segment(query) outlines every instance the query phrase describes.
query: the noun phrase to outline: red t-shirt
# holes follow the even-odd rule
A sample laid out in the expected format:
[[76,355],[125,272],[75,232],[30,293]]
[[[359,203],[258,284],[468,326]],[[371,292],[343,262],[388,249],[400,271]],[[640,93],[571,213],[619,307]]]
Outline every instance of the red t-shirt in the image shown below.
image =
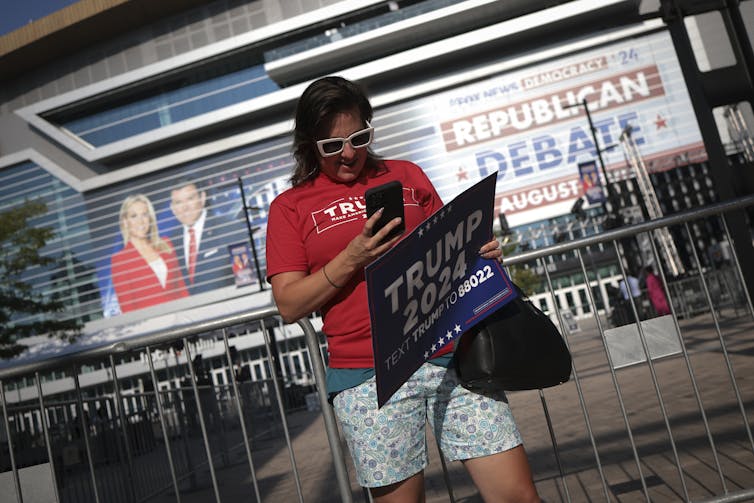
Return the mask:
[[[283,272],[302,271],[308,274],[316,272],[337,255],[362,230],[366,220],[366,209],[364,194],[367,189],[394,180],[399,180],[403,187],[406,232],[411,231],[442,206],[442,201],[426,175],[419,166],[407,161],[387,160],[379,173],[353,183],[338,183],[321,173],[316,179],[285,191],[271,203],[267,226],[267,278]],[[364,272],[360,271],[321,309],[324,323],[323,329],[328,341],[329,366],[333,368],[370,368],[374,366],[366,286]],[[434,356],[449,352],[453,345],[448,345]]]

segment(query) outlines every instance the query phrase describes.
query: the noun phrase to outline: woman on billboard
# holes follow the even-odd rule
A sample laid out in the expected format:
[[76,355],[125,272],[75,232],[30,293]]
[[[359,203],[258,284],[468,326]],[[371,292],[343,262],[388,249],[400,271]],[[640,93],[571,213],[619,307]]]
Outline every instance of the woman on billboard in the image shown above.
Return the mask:
[[120,229],[125,246],[111,257],[111,265],[112,282],[122,313],[131,311],[188,296],[188,292],[181,274],[176,254],[172,244],[168,238],[158,236],[156,216],[152,203],[146,196],[139,194],[129,196],[122,202],[119,218]]

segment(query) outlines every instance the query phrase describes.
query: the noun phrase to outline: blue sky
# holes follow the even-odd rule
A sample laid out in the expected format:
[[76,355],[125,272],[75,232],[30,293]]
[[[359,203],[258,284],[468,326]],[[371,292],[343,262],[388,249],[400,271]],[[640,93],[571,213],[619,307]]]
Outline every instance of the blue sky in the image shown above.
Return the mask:
[[78,0],[0,0],[0,35],[4,35],[19,28],[27,23],[41,18],[76,2]]

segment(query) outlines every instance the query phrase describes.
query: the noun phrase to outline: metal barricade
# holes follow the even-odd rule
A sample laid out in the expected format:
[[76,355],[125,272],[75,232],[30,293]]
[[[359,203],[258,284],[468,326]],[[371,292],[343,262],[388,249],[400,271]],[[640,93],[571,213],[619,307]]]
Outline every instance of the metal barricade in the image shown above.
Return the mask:
[[[348,465],[332,409],[326,403],[324,359],[319,336],[308,319],[299,321],[317,387],[318,405],[308,417],[321,417],[325,427],[313,430],[326,437],[327,459],[305,459],[306,479],[316,479],[319,492],[305,490],[294,443],[320,441],[306,433],[292,435],[289,423],[313,396],[286,402],[288,393],[270,326],[265,320],[278,316],[274,307],[129,339],[64,358],[43,361],[0,371],[3,429],[1,467],[10,477],[6,500],[21,502],[26,470],[32,470],[39,486],[48,485],[50,502],[178,501],[352,501],[359,490],[349,478]],[[512,392],[508,397],[525,441],[538,490],[546,501],[743,501],[754,497],[754,441],[752,434],[754,311],[735,253],[726,268],[705,267],[695,247],[686,248],[692,275],[673,279],[657,266],[671,314],[658,317],[633,297],[626,304],[628,321],[612,316],[612,306],[601,288],[585,288],[591,317],[580,316],[578,331],[569,330],[563,314],[573,307],[556,302],[551,271],[543,263],[550,255],[575,254],[579,274],[587,286],[590,278],[584,255],[597,245],[612,246],[621,278],[627,279],[620,241],[670,227],[681,227],[693,244],[690,222],[703,218],[719,218],[722,233],[730,240],[724,213],[754,205],[753,196],[515,255],[505,260],[506,267],[540,266],[555,315],[573,356],[572,380],[553,389]],[[248,324],[257,325],[272,373],[263,378],[239,381],[235,375],[230,330]],[[455,464],[446,463],[439,450],[426,473],[429,501],[453,501],[473,498],[477,491]],[[140,391],[121,389],[128,357],[141,352],[147,367]],[[205,340],[222,342],[211,349],[224,367],[209,369],[225,380],[212,384],[198,355],[209,352]],[[288,457],[286,472],[259,478],[265,456]],[[180,345],[183,372],[177,373],[179,358],[173,349],[174,366],[155,364],[156,349]],[[655,264],[663,263],[654,241],[649,239]],[[67,393],[54,392],[53,383],[67,383]],[[90,374],[104,375],[100,384],[93,385]],[[80,373],[82,364],[91,367],[89,373]]]
[[[551,390],[539,391],[556,466],[556,475],[538,479],[538,488],[547,498],[569,501],[616,500],[677,501],[745,501],[754,498],[754,441],[751,430],[751,408],[754,391],[750,381],[741,378],[754,372],[754,362],[742,356],[733,357],[730,346],[747,348],[754,343],[754,312],[737,257],[733,253],[731,266],[723,272],[704,266],[694,243],[690,222],[716,215],[726,239],[731,242],[724,213],[753,205],[754,198],[750,197],[687,212],[526,253],[504,260],[507,267],[536,262],[542,264],[547,256],[575,251],[584,283],[589,284],[584,255],[586,248],[602,242],[612,244],[623,281],[628,275],[622,255],[621,240],[679,225],[692,245],[687,248],[693,276],[673,282],[662,267],[658,270],[671,313],[662,317],[647,313],[640,299],[628,296],[629,319],[615,323],[615,317],[595,315],[591,329],[569,334],[560,310],[557,314],[558,322],[574,357],[571,382]],[[584,427],[573,428],[575,409],[571,408],[569,422],[551,421],[551,415],[565,413],[547,405],[545,395],[563,403],[566,396],[579,405]],[[569,467],[568,460],[574,454],[556,438],[559,430],[572,440],[575,433],[586,439],[580,446],[581,461]],[[555,290],[549,270],[543,266],[547,287],[555,305]],[[723,309],[729,308],[727,330],[734,332],[735,338],[727,338],[722,327]],[[655,264],[663,264],[657,244],[649,237]],[[593,289],[586,289],[592,314],[597,312]],[[529,450],[535,474],[541,471],[540,460]],[[731,477],[729,461],[745,469]],[[548,487],[544,479],[557,481],[556,487]],[[517,394],[511,394],[515,414]],[[618,437],[626,443],[612,447]],[[610,410],[610,421],[605,422],[605,410]],[[734,358],[741,367],[734,369]]]
[[[289,461],[289,469],[282,475],[286,489],[268,488],[268,501],[305,501],[289,423],[290,411],[300,410],[305,402],[300,393],[289,401],[276,349],[267,319],[278,316],[275,307],[137,337],[69,356],[20,366],[0,371],[0,393],[3,421],[0,462],[8,478],[3,501],[104,502],[237,500],[240,491],[246,501],[264,501],[255,464],[282,436]],[[235,373],[228,328],[256,323],[262,335],[272,376],[268,379],[239,382]],[[343,501],[352,501],[350,484],[332,410],[328,406],[314,413],[324,419],[328,436],[333,466]],[[207,382],[206,371],[201,369],[202,339],[220,339],[229,383],[217,385]],[[125,355],[141,352],[148,384],[145,392],[122,392],[119,377]],[[325,370],[317,334],[308,318],[298,321],[306,342],[316,382],[324,382]],[[157,369],[153,357],[155,349],[178,345],[188,374],[180,378],[174,375],[176,366]],[[81,384],[92,372],[79,374],[81,365],[92,367],[95,361],[109,377],[98,388]],[[228,490],[228,475],[223,485],[217,473],[230,471],[250,481],[246,489]],[[318,386],[318,403],[327,403],[326,391]],[[47,390],[52,386],[69,387],[67,392]],[[180,380],[182,387],[170,389],[170,382]],[[9,385],[17,396],[8,397]],[[36,393],[27,385],[30,378]],[[247,465],[246,476],[239,466]],[[255,453],[254,440],[260,445]]]

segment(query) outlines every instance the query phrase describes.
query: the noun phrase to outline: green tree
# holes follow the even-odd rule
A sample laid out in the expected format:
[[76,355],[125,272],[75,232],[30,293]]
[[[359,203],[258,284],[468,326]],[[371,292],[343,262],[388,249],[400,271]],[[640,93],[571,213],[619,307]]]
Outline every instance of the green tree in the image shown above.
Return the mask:
[[[542,280],[532,268],[527,268],[521,265],[513,265],[508,268],[512,281],[528,296],[542,290]],[[504,257],[513,255],[518,247],[518,243],[505,243],[502,248]]]
[[45,204],[37,201],[27,201],[22,204],[12,208],[0,211],[0,358],[9,358],[23,352],[27,347],[17,343],[19,339],[35,335],[46,335],[60,338],[69,342],[74,340],[80,333],[81,325],[76,319],[64,319],[60,316],[65,307],[59,299],[42,294],[23,278],[25,271],[46,267],[56,263],[56,259],[42,255],[41,250],[54,235],[53,229],[46,227],[34,227],[29,224],[31,220],[46,213],[47,209]]

